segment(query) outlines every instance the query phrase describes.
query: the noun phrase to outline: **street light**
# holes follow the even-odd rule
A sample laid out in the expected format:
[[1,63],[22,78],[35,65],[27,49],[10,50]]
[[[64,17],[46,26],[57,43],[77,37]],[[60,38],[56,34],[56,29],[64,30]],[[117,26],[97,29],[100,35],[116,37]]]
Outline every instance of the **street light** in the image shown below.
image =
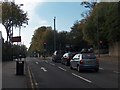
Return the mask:
[[[10,40],[11,42],[11,38],[13,37],[13,20],[12,22],[13,18],[12,12],[13,14],[12,10],[13,12],[13,6],[15,3],[13,0],[11,3],[10,1],[11,8],[10,6],[11,14],[11,19],[12,23],[11,21],[12,26],[10,32]],[[19,37],[21,34],[21,24],[19,27]],[[23,4],[17,4],[18,7],[25,5]]]
[[56,28],[55,23],[56,17],[54,17],[54,52],[56,49]]
[[[21,24],[19,27],[19,37],[21,34]],[[25,4],[19,4],[19,6],[23,6]]]
[[99,29],[98,26],[99,28],[98,23],[99,25],[98,20],[98,10],[97,12],[97,39],[98,51],[98,57],[100,57],[100,53],[99,42]]
[[[20,25],[19,28],[19,36],[21,36],[21,26],[23,25]],[[25,5],[23,4],[18,4],[19,7]],[[20,44],[21,46],[21,41]]]

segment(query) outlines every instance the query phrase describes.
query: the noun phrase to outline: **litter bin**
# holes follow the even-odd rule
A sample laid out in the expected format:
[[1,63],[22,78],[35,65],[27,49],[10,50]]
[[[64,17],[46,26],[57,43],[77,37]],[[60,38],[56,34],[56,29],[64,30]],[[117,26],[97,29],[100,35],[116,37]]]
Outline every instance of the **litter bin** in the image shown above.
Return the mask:
[[17,60],[16,63],[16,75],[24,75],[24,61],[20,60]]

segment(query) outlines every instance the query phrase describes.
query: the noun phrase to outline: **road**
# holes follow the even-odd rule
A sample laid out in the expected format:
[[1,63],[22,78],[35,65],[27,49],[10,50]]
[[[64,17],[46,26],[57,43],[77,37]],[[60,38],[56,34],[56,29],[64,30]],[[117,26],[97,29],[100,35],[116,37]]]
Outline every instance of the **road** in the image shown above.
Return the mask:
[[71,70],[69,67],[69,66],[62,65],[61,63],[57,63],[53,62],[50,60],[42,60],[35,58],[27,58],[26,61],[28,69],[29,74],[30,76],[30,80],[32,84],[31,84],[33,88],[118,88],[118,76],[119,72],[118,71],[118,67],[117,65],[113,63],[112,65],[103,61],[100,62],[100,71],[96,73],[97,72],[89,71],[77,72],[77,70]]

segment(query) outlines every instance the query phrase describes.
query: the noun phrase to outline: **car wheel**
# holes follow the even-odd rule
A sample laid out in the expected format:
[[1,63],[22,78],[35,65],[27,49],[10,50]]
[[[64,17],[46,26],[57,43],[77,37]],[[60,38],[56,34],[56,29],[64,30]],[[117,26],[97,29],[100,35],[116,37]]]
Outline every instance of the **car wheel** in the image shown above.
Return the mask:
[[70,63],[70,68],[72,71],[73,68],[71,64]]
[[81,70],[78,64],[77,69],[77,71],[80,72]]
[[66,67],[68,65],[66,60],[65,63]]
[[95,68],[95,72],[98,72],[99,70],[99,68]]
[[61,64],[63,64],[62,60],[61,59]]

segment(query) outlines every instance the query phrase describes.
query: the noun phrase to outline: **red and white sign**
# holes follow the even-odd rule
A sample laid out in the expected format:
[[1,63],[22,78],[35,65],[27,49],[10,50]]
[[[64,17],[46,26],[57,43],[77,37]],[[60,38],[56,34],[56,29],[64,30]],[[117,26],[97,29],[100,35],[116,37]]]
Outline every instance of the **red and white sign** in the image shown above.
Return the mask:
[[15,42],[21,42],[21,36],[15,36],[17,37],[12,37],[12,40],[10,41]]

